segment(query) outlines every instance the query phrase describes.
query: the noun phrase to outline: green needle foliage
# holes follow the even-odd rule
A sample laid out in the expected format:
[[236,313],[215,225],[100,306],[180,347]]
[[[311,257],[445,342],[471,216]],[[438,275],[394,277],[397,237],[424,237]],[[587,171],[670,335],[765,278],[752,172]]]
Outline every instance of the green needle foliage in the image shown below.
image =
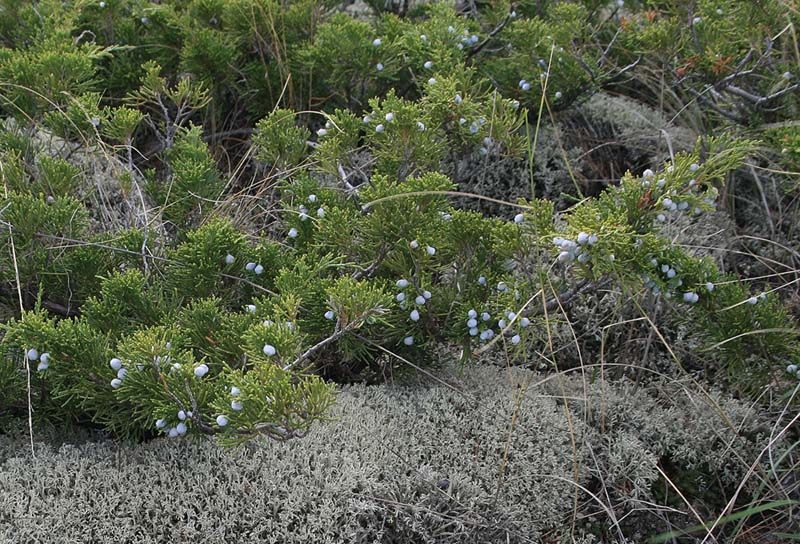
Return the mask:
[[[720,380],[748,394],[771,382],[785,385],[786,369],[800,363],[796,323],[777,295],[763,295],[667,237],[661,225],[713,211],[728,176],[756,152],[756,141],[728,136],[723,127],[745,114],[780,124],[798,108],[778,4],[761,9],[743,0],[608,3],[593,0],[486,4],[467,16],[438,1],[367,21],[330,13],[332,2],[308,0],[286,4],[271,0],[43,2],[0,1],[0,13],[13,14],[19,24],[0,23],[0,157],[3,185],[0,214],[0,297],[20,310],[1,327],[0,411],[22,415],[28,402],[27,377],[36,421],[93,423],[124,437],[208,435],[232,445],[261,434],[281,440],[305,435],[334,403],[334,382],[379,381],[399,370],[405,360],[430,365],[437,345],[458,344],[465,357],[501,346],[515,363],[552,341],[550,315],[564,295],[612,284],[641,307],[647,301],[677,310],[691,330],[696,354],[706,353]],[[497,161],[531,159],[541,120],[584,102],[595,90],[622,91],[651,103],[646,85],[656,71],[671,91],[660,104],[668,112],[674,100],[715,101],[697,125],[708,128],[692,152],[678,152],[652,172],[629,173],[564,211],[535,196],[506,205],[518,215],[509,221],[455,208],[459,187],[446,172],[463,160]],[[120,178],[109,182],[135,210],[117,230],[107,228],[87,187],[105,188],[72,157],[77,149],[100,158]],[[768,133],[794,157],[793,131]]]

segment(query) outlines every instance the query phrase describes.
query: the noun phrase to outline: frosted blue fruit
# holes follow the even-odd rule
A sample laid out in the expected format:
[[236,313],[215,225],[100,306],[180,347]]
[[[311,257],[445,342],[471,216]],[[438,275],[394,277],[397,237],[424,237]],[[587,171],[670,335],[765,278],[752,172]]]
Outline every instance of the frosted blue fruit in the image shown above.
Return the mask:
[[688,292],[687,292],[683,294],[683,300],[686,302],[692,302],[694,293]]
[[485,331],[487,335],[487,338],[492,339],[495,333],[492,329],[488,329]]
[[323,208],[319,208],[317,211],[317,213],[318,217],[322,218],[325,216],[325,212]]
[[106,6],[106,2],[102,1],[98,3],[100,8],[105,8]]
[[263,273],[264,269],[264,267],[260,264],[256,266],[254,270],[255,274],[260,275]]
[[566,251],[563,251],[559,253],[558,258],[559,262],[565,262],[570,261],[572,257],[570,253]]
[[416,122],[416,123],[418,131],[420,132],[424,132],[426,129],[426,128],[425,124],[419,121]]
[[385,119],[388,123],[389,122],[393,121],[395,117],[394,113],[390,112],[385,115]]
[[420,35],[420,36],[421,41],[425,42],[429,41],[426,35],[424,34]]
[[288,232],[288,236],[291,238],[296,238],[298,235],[299,234],[296,228],[291,228]]
[[186,413],[182,410],[177,413],[177,415],[178,419],[182,421],[186,419]]
[[431,246],[427,246],[426,249],[427,254],[431,256],[435,255],[436,251],[436,249],[435,248]]
[[479,332],[478,328],[476,327],[474,327],[469,329],[469,335],[472,336],[477,336]]
[[228,418],[224,415],[218,415],[216,418],[216,422],[218,426],[223,427],[227,425],[229,421]]
[[522,86],[522,90],[525,91],[529,91],[531,87],[529,83],[527,82],[525,82]]
[[127,376],[128,372],[128,370],[124,368],[121,368],[117,373],[117,377],[121,380],[125,378]]
[[487,333],[488,333],[488,330],[481,332],[479,337],[481,341],[486,341],[489,337]]
[[235,386],[232,386],[230,390],[230,394],[233,396],[237,396],[241,394],[241,389]]
[[478,123],[474,122],[472,122],[470,126],[470,133],[472,134],[476,134],[479,130],[480,127],[479,127]]
[[502,319],[498,321],[498,325],[501,329],[505,329],[507,325],[507,323],[505,319]]
[[370,116],[364,116],[362,120],[363,120],[364,123],[368,123],[372,120]]
[[175,438],[179,436],[177,429],[173,428],[169,430],[168,434],[169,438]]
[[790,374],[795,374],[798,370],[798,366],[794,364],[787,365],[786,372]]
[[208,373],[209,369],[207,365],[205,364],[201,364],[194,368],[194,374],[197,378],[201,378],[203,377]]
[[515,344],[519,344],[521,340],[521,337],[518,335],[514,335],[511,339],[511,343],[517,345]]
[[328,320],[333,320],[335,317],[335,315],[333,311],[331,310],[329,310],[325,312],[324,317]]
[[404,338],[403,343],[407,346],[409,346],[413,345],[414,341],[414,337],[412,336],[408,336]]
[[148,24],[149,20],[147,17],[141,17],[141,19],[140,19],[142,24]]
[[311,203],[315,203],[317,200],[317,196],[314,194],[310,194],[307,200]]
[[255,269],[256,265],[256,263],[252,262],[248,262],[245,267],[246,270],[248,271],[252,271]]
[[660,222],[665,222],[666,220],[666,216],[663,214],[658,214],[656,217],[656,219]]
[[416,322],[419,320],[420,316],[418,310],[414,309],[410,314],[410,316],[409,316],[412,321]]
[[466,123],[468,121],[463,117],[459,119],[459,124],[462,125]]
[[753,305],[757,304],[758,300],[756,297],[750,297],[747,301],[748,304]]
[[44,365],[48,365],[49,364],[50,354],[46,352],[40,355],[40,360]]
[[159,429],[163,429],[165,426],[166,428],[167,423],[164,419],[158,419],[156,422],[156,428]]
[[257,310],[256,306],[252,304],[248,304],[246,307],[247,311],[251,313],[255,313]]
[[427,300],[430,300],[432,297],[432,295],[430,291],[426,290],[425,289],[422,293],[423,298]]
[[37,366],[37,371],[43,371],[48,369],[49,368],[49,364],[46,362],[40,361],[38,365]]
[[514,321],[512,320],[516,319],[516,314],[513,312],[508,312],[507,315],[507,319],[508,317],[509,321]]
[[428,84],[432,85],[436,84],[437,80],[435,78],[431,77],[428,81]]
[[182,367],[180,363],[174,363],[173,365],[172,363],[171,369],[176,371],[181,369],[181,367]]
[[327,134],[327,130],[325,128],[321,128],[317,130],[317,135],[321,137],[326,135]]
[[401,292],[400,292],[395,297],[398,302],[402,302],[404,301],[406,297],[405,293]]
[[484,321],[488,321],[491,319],[491,315],[487,312],[483,312],[481,315],[481,319]]
[[472,328],[477,327],[477,320],[473,318],[472,318],[467,321],[467,327]]
[[408,280],[404,279],[399,279],[398,281],[397,279],[396,286],[399,288],[403,289],[407,287],[408,287],[409,283]]
[[409,245],[413,249],[417,249],[419,246],[419,242],[416,240],[412,240]]
[[233,255],[229,254],[225,256],[225,263],[229,265],[234,263],[235,262],[235,258]]
[[588,241],[587,241],[589,245],[594,245],[598,242],[599,238],[597,234],[591,234],[588,239]]
[[373,46],[376,46],[374,47],[380,46],[382,42],[380,38],[377,38],[373,40]]
[[667,209],[671,208],[673,201],[669,198],[665,198],[662,203],[664,208]]
[[113,378],[110,383],[112,387],[112,388],[116,389],[120,387],[122,384],[122,380],[121,380],[117,378]]
[[276,348],[270,344],[266,344],[263,348],[263,350],[264,354],[270,357],[275,355],[276,353]]
[[520,320],[520,326],[523,328],[525,328],[529,326],[531,322],[530,321],[528,318],[524,317]]
[[421,305],[425,304],[425,299],[422,295],[418,295],[415,299],[415,303],[419,305]]
[[242,402],[235,400],[231,402],[231,408],[236,411],[240,411],[244,408]]
[[690,171],[694,172],[698,170],[700,168],[698,164],[694,163],[689,166]]
[[457,104],[461,104],[463,101],[463,99],[460,94],[456,94],[454,98],[454,102]]
[[671,267],[667,264],[662,264],[661,267],[661,271],[666,274],[670,269]]
[[670,279],[674,278],[676,276],[676,272],[674,269],[670,268],[667,273],[667,277]]
[[477,312],[473,309],[472,309],[468,311],[468,317],[471,318],[476,318],[477,316]]
[[791,72],[787,72],[789,71],[783,73],[783,78],[788,80],[792,78],[792,76]]
[[562,98],[563,94],[559,91],[558,90],[555,94],[555,99],[557,100]]
[[381,71],[385,68],[384,67],[382,63],[377,63],[376,65],[376,69],[377,71]]
[[503,281],[499,282],[497,286],[497,290],[502,292],[507,290],[507,285]]
[[383,132],[385,129],[385,128],[383,124],[379,124],[375,127],[375,131],[381,133],[379,132]]
[[709,292],[713,291],[715,286],[714,283],[710,282],[707,282],[705,286],[705,287]]
[[34,361],[38,360],[39,356],[39,354],[37,350],[32,348],[26,352],[27,357],[30,361]]
[[188,429],[186,424],[182,422],[175,427],[175,429],[179,435],[185,435]]
[[484,276],[480,276],[478,279],[478,283],[481,285],[485,285],[487,284],[487,280]]
[[524,216],[522,213],[518,213],[520,214],[515,215],[514,220],[515,223],[519,224],[523,222],[524,220]]
[[586,253],[581,253],[578,257],[578,261],[581,263],[585,263],[591,260],[591,255],[590,255]]
[[426,61],[423,66],[424,66],[425,69],[431,69],[433,65],[432,61]]

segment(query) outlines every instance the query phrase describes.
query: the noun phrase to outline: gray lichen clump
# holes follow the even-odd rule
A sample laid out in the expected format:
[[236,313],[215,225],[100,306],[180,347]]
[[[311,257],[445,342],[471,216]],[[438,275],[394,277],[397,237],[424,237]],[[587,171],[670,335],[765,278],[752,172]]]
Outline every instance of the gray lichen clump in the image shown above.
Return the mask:
[[[451,388],[437,382],[421,385],[352,386],[342,391],[330,422],[318,423],[307,438],[281,443],[265,441],[237,450],[222,449],[209,440],[153,441],[129,448],[114,442],[87,442],[54,447],[38,442],[33,460],[24,440],[0,437],[0,542],[219,542],[232,537],[243,542],[535,542],[544,533],[568,531],[576,493],[580,503],[593,500],[582,490],[597,489],[599,480],[605,483],[604,497],[624,513],[650,499],[659,474],[656,464],[666,459],[691,471],[732,483],[741,477],[767,439],[758,435],[759,416],[742,403],[705,400],[674,383],[643,389],[624,383],[584,383],[579,376],[558,376],[535,386],[536,375],[526,371],[479,367],[443,374]],[[727,429],[721,414],[736,422],[738,433]],[[565,397],[571,416],[565,417]]]

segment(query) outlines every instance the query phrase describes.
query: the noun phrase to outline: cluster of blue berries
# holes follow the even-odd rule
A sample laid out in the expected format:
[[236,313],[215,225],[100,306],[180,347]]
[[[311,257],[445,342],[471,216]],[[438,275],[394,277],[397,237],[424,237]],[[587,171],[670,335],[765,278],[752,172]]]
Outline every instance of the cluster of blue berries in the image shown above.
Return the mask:
[[[497,334],[502,334],[510,322],[514,322],[517,318],[517,314],[511,311],[507,311],[503,317],[497,321],[498,332],[496,333],[492,326],[492,317],[490,313],[484,310],[480,315],[475,309],[470,309],[467,314],[466,324],[469,336],[478,337],[481,342],[486,342],[490,340]],[[518,321],[521,328],[525,328],[529,326],[531,322],[527,317],[523,317]],[[515,345],[521,343],[521,336],[515,333],[510,339],[511,343]]]
[[800,370],[796,364],[791,364],[786,367],[786,372],[791,375],[793,375],[799,379],[800,379]]
[[188,427],[187,420],[194,416],[191,411],[178,410],[177,415],[177,419],[180,421],[173,427],[169,426],[169,422],[163,418],[156,421],[156,428],[161,430],[171,438],[176,438],[185,435],[188,431]]
[[41,372],[48,369],[50,360],[50,354],[46,352],[40,355],[37,349],[31,348],[26,352],[26,356],[29,361],[39,361],[37,366],[37,370]]
[[[680,200],[680,195],[677,191],[672,191],[663,197],[662,204],[665,213],[660,213],[655,217],[659,222],[667,222],[667,217],[666,213],[673,212],[688,212],[691,207],[690,201]],[[652,170],[646,169],[642,175],[642,187],[649,187],[654,186],[659,189],[663,188],[667,183],[666,178],[662,177],[655,180],[656,175]],[[690,191],[698,188],[698,183],[696,179],[692,179],[688,182],[687,186]],[[699,164],[693,163],[690,167],[691,172],[697,172],[700,168]],[[706,197],[705,202],[713,206],[715,202],[712,197]],[[702,210],[696,206],[693,211],[695,215],[701,214]],[[673,167],[669,166],[666,171],[672,171]]]
[[[399,303],[401,310],[407,310],[410,298],[414,293],[408,295],[404,290],[412,284],[409,281],[402,278],[396,281],[396,286],[401,290],[396,294],[395,298]],[[419,290],[413,302],[416,306],[425,307],[432,298],[432,293],[427,290]],[[421,315],[419,309],[414,307],[409,314],[409,319],[413,322],[419,322]],[[408,336],[404,338],[404,345],[411,346],[414,342],[414,336]],[[427,250],[429,255],[435,254],[435,248],[427,245]]]
[[568,263],[576,260],[581,263],[586,263],[591,260],[591,256],[588,252],[588,248],[595,245],[599,239],[598,234],[591,234],[581,231],[574,240],[561,237],[554,237],[553,243],[560,251],[558,257],[559,262]]

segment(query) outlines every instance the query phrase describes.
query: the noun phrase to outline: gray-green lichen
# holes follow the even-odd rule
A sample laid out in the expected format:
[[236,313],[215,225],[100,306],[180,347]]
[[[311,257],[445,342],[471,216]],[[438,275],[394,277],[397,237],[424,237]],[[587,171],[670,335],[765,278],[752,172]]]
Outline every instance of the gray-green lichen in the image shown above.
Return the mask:
[[[522,370],[479,366],[446,371],[442,376],[449,386],[436,382],[419,385],[354,386],[342,390],[331,421],[319,424],[308,437],[284,443],[265,442],[229,451],[204,440],[156,440],[134,446],[107,441],[54,445],[38,442],[33,460],[24,438],[0,437],[0,542],[222,542],[353,542],[410,543],[537,542],[545,531],[552,535],[569,528],[576,493],[582,508],[603,511],[583,490],[605,488],[601,495],[623,514],[652,498],[652,484],[658,480],[656,464],[669,457],[673,463],[735,484],[768,438],[759,434],[760,416],[740,402],[702,396],[684,384],[658,383],[646,388],[623,382],[593,383],[578,376],[546,376]],[[725,417],[736,423],[737,433],[726,426]]]

